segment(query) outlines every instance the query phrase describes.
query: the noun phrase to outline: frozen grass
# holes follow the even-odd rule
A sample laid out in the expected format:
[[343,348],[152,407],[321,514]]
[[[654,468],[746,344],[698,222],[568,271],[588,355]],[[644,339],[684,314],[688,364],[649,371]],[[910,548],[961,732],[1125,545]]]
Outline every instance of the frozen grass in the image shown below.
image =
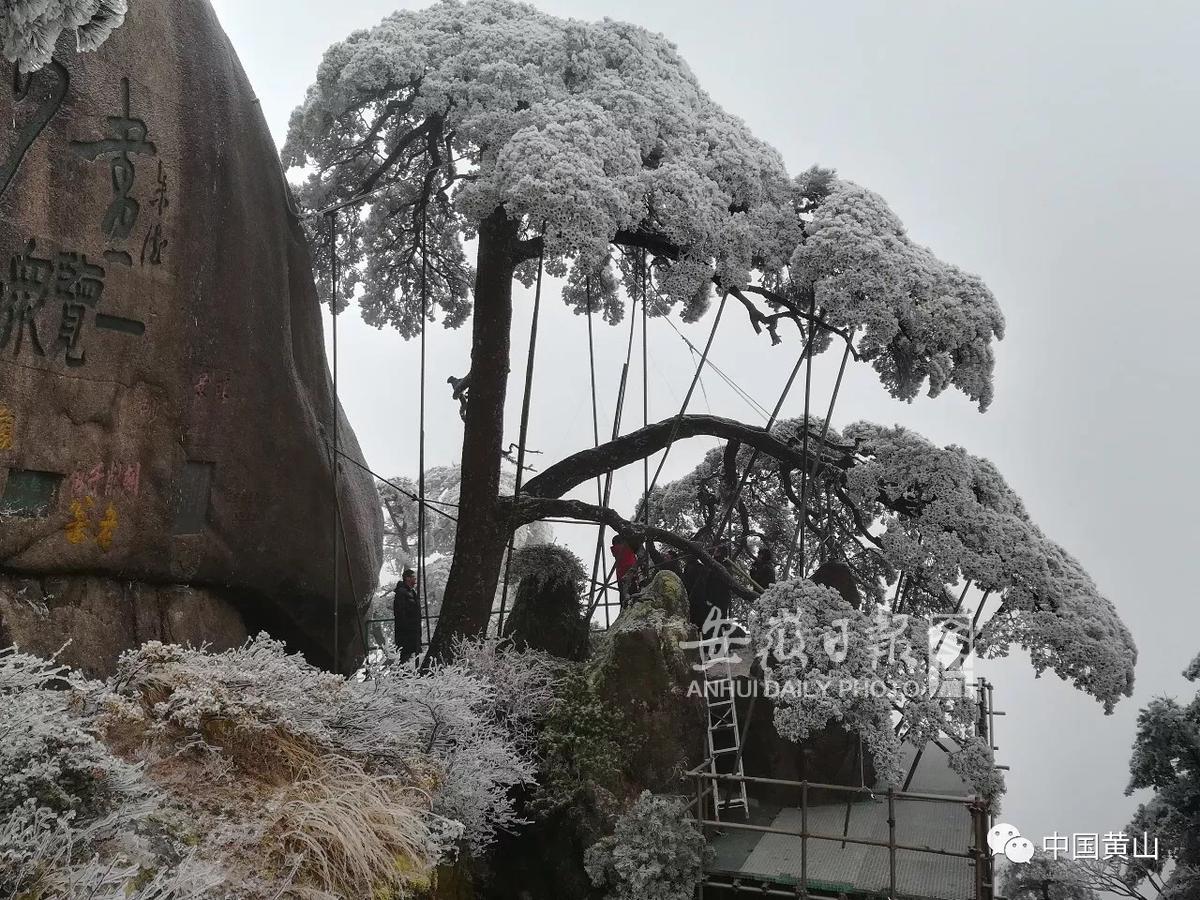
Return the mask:
[[320,768],[297,780],[283,792],[277,818],[268,828],[268,841],[277,843],[285,863],[300,883],[311,884],[337,896],[375,896],[382,888],[401,890],[428,885],[428,877],[444,850],[443,836],[456,830],[440,831],[432,826],[430,795],[393,777],[367,774],[360,764],[348,759],[325,758]]
[[0,651],[0,896],[32,900],[51,898],[166,900],[235,896],[249,900],[330,900],[341,897],[408,897],[428,888],[436,865],[461,850],[484,850],[499,831],[520,826],[511,789],[533,781],[530,731],[552,704],[557,668],[548,657],[485,641],[463,644],[460,663],[424,671],[388,660],[365,680],[348,680],[315,669],[262,634],[239,648],[219,654],[153,642],[125,654],[109,683],[89,682],[50,662],[13,651]]

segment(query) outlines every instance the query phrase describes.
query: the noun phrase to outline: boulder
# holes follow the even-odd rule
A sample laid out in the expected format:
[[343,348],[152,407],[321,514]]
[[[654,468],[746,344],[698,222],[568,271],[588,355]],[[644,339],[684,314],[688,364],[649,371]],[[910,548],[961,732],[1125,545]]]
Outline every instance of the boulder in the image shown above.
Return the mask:
[[504,622],[504,636],[513,640],[518,647],[541,650],[563,659],[582,661],[588,652],[590,630],[581,605],[582,588],[586,574],[579,559],[568,549],[554,544],[535,544],[514,550],[510,575],[519,580],[511,610]]
[[59,662],[99,679],[114,674],[117,657],[124,650],[152,640],[193,646],[209,645],[215,653],[241,645],[249,635],[241,615],[231,599],[220,591],[181,585],[156,586],[142,582],[122,582],[98,576],[51,576],[44,578],[22,578],[0,575],[0,647],[13,645],[46,658],[56,656]]
[[[363,652],[357,624],[380,571],[382,522],[373,482],[359,467],[359,445],[334,399],[307,243],[259,104],[207,0],[134,3],[126,21],[96,53],[76,54],[73,37],[61,39],[53,63],[0,93],[0,120],[13,123],[0,149],[0,573],[56,585],[51,613],[53,640],[70,636],[95,659],[76,660],[92,670],[145,632],[125,584],[175,617],[171,632],[218,644],[263,627],[322,665],[350,669]],[[0,605],[0,631],[23,632],[32,625],[16,603]],[[329,441],[335,433],[344,456],[335,478]],[[334,533],[341,562],[334,577]]]
[[648,603],[662,611],[665,615],[687,621],[689,617],[688,595],[681,578],[674,572],[667,570],[660,570],[654,575],[649,584],[636,595],[636,601]]
[[669,572],[659,573],[642,597],[623,612],[599,641],[587,666],[588,677],[596,692],[622,711],[644,741],[632,750],[626,768],[630,781],[641,790],[670,793],[688,789],[679,775],[703,761],[706,746],[705,707],[700,691],[688,692],[697,674],[691,666],[699,658],[683,646],[697,639],[696,629],[678,613],[681,605],[686,612],[686,594],[678,577]]

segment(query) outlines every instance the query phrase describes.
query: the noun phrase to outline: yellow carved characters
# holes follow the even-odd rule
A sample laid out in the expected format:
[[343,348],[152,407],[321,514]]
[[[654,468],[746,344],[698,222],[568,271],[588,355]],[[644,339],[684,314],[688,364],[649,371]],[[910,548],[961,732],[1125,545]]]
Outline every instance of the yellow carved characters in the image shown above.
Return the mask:
[[5,451],[12,450],[14,441],[15,423],[15,417],[12,411],[6,406],[0,404],[0,451]]
[[[90,496],[72,500],[69,507],[70,517],[65,527],[65,537],[69,543],[77,545],[87,542],[93,538],[93,525],[91,512],[95,506],[95,499]],[[116,507],[110,502],[101,518],[95,523],[94,538],[96,545],[104,552],[109,552],[119,526],[119,517]]]
[[119,523],[117,512],[113,504],[109,502],[104,516],[99,523],[96,539],[96,543],[102,551],[107,552],[110,548]]
[[90,535],[90,524],[88,513],[94,504],[94,500],[91,496],[85,498],[72,500],[69,508],[71,517],[65,528],[65,535],[68,542],[76,545],[85,542]]

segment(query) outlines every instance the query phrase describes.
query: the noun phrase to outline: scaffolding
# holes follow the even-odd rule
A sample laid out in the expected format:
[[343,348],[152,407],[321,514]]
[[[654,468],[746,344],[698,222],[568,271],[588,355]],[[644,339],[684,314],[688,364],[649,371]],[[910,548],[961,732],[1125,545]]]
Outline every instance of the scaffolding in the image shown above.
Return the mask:
[[[947,795],[889,789],[881,793],[886,812],[886,840],[871,836],[827,833],[814,826],[815,812],[831,809],[835,804],[812,804],[810,791],[845,794],[852,803],[855,799],[879,802],[879,796],[862,788],[811,782],[714,773],[709,758],[686,774],[694,783],[694,795],[684,814],[698,826],[709,841],[714,835],[742,832],[765,838],[773,835],[773,851],[784,863],[772,872],[731,871],[715,863],[706,868],[700,889],[700,898],[722,896],[721,892],[819,900],[858,896],[901,898],[933,898],[937,900],[993,900],[993,871],[987,843],[988,807],[979,797]],[[748,784],[800,790],[800,807],[792,809],[799,822],[799,829],[720,819],[715,809],[722,783],[744,790]],[[903,842],[898,835],[898,813],[916,805],[950,810],[965,823],[961,848]],[[826,864],[837,847],[826,853],[812,846],[814,842],[820,845],[849,845],[887,851],[886,866],[864,866],[875,871],[861,882],[829,880],[827,873],[833,868]],[[920,866],[904,854],[915,854],[938,859],[939,867]]]

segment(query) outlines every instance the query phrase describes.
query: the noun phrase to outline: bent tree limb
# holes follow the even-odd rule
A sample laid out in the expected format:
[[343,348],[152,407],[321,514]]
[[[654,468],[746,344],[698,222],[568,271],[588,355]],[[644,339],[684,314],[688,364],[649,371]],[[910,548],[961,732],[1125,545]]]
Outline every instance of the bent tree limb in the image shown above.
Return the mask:
[[[576,487],[599,476],[639,461],[663,449],[674,440],[706,435],[741,442],[796,468],[803,468],[806,462],[801,449],[764,428],[713,415],[685,415],[654,423],[611,441],[572,455],[551,466],[525,484],[521,494],[539,498],[561,497]],[[820,459],[825,467],[846,469],[853,464],[853,447],[840,445],[828,440],[818,445],[815,436],[810,436],[810,449],[807,465],[814,468]]]
[[509,506],[509,520],[512,528],[549,518],[570,518],[607,525],[619,533],[637,538],[643,541],[656,541],[693,555],[730,587],[731,592],[753,603],[759,593],[736,578],[701,545],[668,530],[626,520],[613,510],[575,500],[522,496],[502,498],[501,503]]

